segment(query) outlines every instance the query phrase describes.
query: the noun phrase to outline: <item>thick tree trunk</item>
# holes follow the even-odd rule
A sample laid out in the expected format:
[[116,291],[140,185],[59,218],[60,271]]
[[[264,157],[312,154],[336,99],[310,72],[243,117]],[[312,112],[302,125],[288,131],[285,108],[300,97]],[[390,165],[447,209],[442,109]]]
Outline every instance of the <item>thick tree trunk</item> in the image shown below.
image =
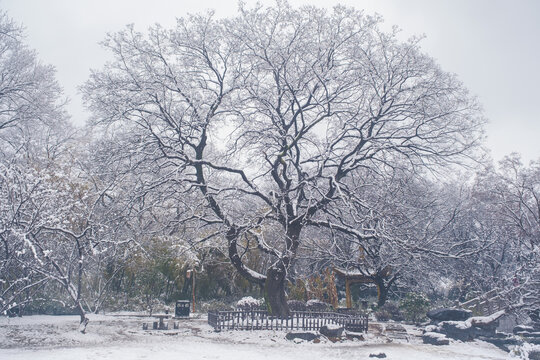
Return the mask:
[[[285,292],[287,273],[296,256],[296,252],[299,245],[299,239],[302,228],[300,221],[295,221],[286,226],[286,246],[287,250],[285,256],[274,263],[267,271],[265,283],[265,297],[270,315],[281,317],[288,317],[290,313]],[[289,210],[289,212],[292,218],[293,211]]]
[[389,269],[385,269],[375,277],[374,281],[377,286],[378,290],[378,307],[382,306],[386,303],[389,291],[393,284],[398,278],[397,273],[390,277],[389,276]]
[[384,279],[380,278],[375,278],[375,283],[377,287],[378,293],[378,299],[377,303],[378,307],[379,307],[383,306],[386,302],[388,294],[389,286],[385,286]]
[[285,293],[286,277],[286,271],[285,267],[281,261],[275,263],[268,269],[265,284],[264,293],[269,313],[271,316],[285,317],[289,316],[290,312],[288,307]]

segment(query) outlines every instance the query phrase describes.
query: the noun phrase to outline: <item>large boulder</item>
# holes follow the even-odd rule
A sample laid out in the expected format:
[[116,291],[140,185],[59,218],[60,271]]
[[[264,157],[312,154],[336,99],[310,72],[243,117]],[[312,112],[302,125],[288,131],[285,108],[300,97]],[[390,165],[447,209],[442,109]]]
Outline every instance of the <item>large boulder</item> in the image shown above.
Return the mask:
[[472,316],[472,312],[470,310],[462,309],[442,308],[431,310],[427,313],[427,317],[436,322],[447,321],[464,321],[468,319]]
[[496,329],[500,318],[506,313],[502,310],[489,316],[481,317],[474,317],[470,318],[465,321],[446,321],[440,322],[437,327],[432,326],[425,330],[427,331],[432,331],[444,334],[450,338],[463,341],[470,341],[480,336],[485,337],[492,337],[496,336]]
[[499,324],[499,319],[505,315],[505,310],[501,310],[491,315],[482,317],[473,317],[468,320],[471,324],[474,327],[489,331],[494,333]]
[[339,338],[343,334],[344,328],[343,326],[331,324],[327,324],[322,326],[319,331],[321,334],[329,338]]
[[456,340],[465,341],[470,341],[474,339],[476,334],[474,329],[469,322],[461,321],[444,321],[439,324],[438,328],[438,332],[444,334],[448,337]]

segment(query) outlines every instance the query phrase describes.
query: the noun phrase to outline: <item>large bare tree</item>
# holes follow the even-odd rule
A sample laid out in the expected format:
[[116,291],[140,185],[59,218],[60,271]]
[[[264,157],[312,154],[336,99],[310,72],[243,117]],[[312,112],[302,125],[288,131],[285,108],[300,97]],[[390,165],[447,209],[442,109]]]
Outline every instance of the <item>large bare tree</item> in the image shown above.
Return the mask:
[[[230,261],[245,278],[265,286],[267,302],[272,314],[287,315],[285,281],[303,238],[303,230],[310,226],[314,217],[344,194],[340,189],[357,168],[367,167],[381,172],[399,161],[412,168],[459,162],[471,156],[481,136],[482,117],[476,102],[454,75],[442,71],[434,60],[422,53],[417,39],[400,42],[397,30],[389,33],[381,31],[378,26],[381,20],[350,8],[338,7],[329,12],[313,7],[292,8],[283,1],[273,7],[239,8],[239,16],[218,21],[210,14],[179,18],[175,28],[168,30],[155,25],[144,35],[132,27],[107,37],[104,43],[115,59],[93,75],[83,88],[87,103],[94,113],[94,124],[115,132],[123,132],[146,159],[144,164],[169,173],[167,178],[148,182],[148,188],[155,190],[165,182],[174,183],[188,193],[198,192],[203,207],[193,205],[193,211],[182,219],[200,221],[220,230],[227,241]],[[248,268],[246,260],[250,251],[258,251],[273,259],[269,268]]]
[[[38,218],[52,215],[43,204],[44,188],[41,176],[65,149],[65,143],[70,132],[61,97],[61,90],[55,79],[55,70],[50,66],[41,64],[33,51],[26,46],[22,26],[14,22],[4,11],[0,11],[0,248],[0,312],[5,313],[32,300],[34,293],[47,281],[44,276],[23,265],[23,260],[33,260],[32,253],[28,249],[27,236],[44,224]],[[49,196],[53,194],[55,188],[47,188]]]

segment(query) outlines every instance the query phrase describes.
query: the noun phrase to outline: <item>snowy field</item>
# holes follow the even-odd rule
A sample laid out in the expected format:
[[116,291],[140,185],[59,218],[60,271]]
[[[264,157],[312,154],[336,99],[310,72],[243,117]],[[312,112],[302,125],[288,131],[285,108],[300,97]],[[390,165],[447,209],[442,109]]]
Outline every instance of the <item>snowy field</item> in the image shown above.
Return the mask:
[[153,318],[115,315],[89,315],[91,321],[87,329],[87,334],[78,333],[78,318],[74,316],[31,316],[20,318],[0,318],[0,359],[20,360],[77,359],[112,359],[116,360],[131,359],[233,359],[238,360],[275,359],[313,360],[318,358],[327,359],[369,359],[369,355],[384,352],[388,359],[402,360],[447,359],[506,359],[508,355],[490,344],[479,342],[466,343],[454,342],[447,346],[438,347],[422,344],[420,338],[414,336],[414,330],[408,327],[409,339],[389,341],[386,337],[369,334],[364,342],[359,340],[334,343],[324,339],[319,344],[303,342],[297,343],[286,340],[284,331],[232,331],[217,333],[207,324],[204,316],[180,321],[180,328],[176,330],[159,331],[155,330],[143,331],[142,324],[154,322]]

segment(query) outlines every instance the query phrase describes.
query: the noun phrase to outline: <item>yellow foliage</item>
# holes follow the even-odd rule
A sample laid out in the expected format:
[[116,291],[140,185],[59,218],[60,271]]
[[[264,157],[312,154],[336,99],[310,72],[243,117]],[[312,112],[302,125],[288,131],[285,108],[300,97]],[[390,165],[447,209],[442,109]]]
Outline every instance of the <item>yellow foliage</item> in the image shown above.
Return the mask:
[[326,268],[321,275],[316,275],[309,278],[308,281],[307,291],[309,299],[317,299],[324,302],[330,303],[334,308],[338,308],[338,300],[337,289],[335,283],[335,277],[333,272],[330,268]]

